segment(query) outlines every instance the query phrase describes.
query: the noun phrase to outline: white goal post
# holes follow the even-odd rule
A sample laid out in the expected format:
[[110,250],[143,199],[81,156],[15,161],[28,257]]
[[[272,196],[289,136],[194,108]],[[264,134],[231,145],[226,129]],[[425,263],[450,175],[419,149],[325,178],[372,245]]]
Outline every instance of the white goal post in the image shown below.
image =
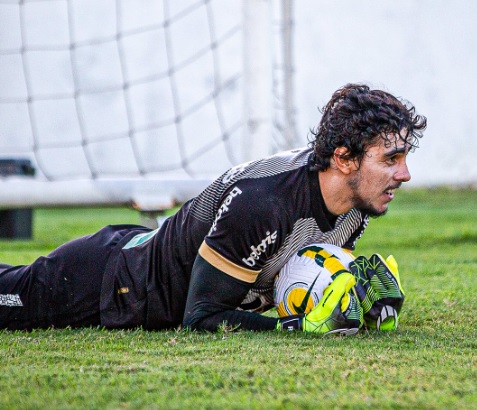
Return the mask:
[[35,176],[0,175],[0,209],[51,206],[128,204],[147,211],[166,209],[197,194],[214,178],[231,166],[291,147],[289,135],[293,128],[291,81],[290,58],[291,0],[105,0],[0,0],[0,159],[29,159],[36,170]]

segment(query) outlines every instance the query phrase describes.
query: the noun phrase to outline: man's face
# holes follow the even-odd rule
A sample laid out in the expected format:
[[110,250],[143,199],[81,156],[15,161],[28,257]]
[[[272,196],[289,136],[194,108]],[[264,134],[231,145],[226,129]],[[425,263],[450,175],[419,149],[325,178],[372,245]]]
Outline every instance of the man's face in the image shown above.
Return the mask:
[[406,164],[406,158],[409,151],[409,145],[397,136],[388,140],[381,139],[379,143],[368,148],[359,167],[354,173],[348,183],[352,191],[352,200],[355,208],[362,210],[372,216],[379,216],[384,215],[387,211],[389,202],[394,198],[394,191],[404,182],[409,181],[411,177]]

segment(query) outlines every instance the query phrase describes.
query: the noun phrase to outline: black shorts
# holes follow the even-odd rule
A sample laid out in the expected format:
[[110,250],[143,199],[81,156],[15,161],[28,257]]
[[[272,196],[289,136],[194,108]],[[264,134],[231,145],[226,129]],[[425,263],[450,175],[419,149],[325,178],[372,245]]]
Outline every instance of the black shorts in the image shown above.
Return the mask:
[[124,236],[139,227],[131,225],[106,226],[95,234],[76,239],[61,246],[45,257],[40,257],[30,265],[10,267],[0,271],[0,328],[12,330],[57,327],[55,328],[96,326],[100,325],[100,302],[101,286],[106,265],[110,255],[115,246]]

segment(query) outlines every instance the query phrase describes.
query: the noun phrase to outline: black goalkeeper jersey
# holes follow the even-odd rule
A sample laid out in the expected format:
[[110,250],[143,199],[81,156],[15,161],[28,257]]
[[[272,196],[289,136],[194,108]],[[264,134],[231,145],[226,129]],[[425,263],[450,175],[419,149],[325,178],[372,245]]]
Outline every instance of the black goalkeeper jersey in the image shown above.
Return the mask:
[[108,327],[125,327],[142,326],[147,329],[158,329],[175,327],[181,324],[185,308],[192,267],[198,253],[207,261],[232,277],[252,284],[251,289],[239,308],[260,312],[273,306],[273,285],[276,274],[292,254],[305,245],[315,242],[325,242],[353,250],[357,240],[362,234],[368,222],[368,217],[356,209],[334,218],[327,213],[320,190],[317,171],[313,164],[313,153],[311,149],[299,149],[278,154],[268,158],[239,165],[226,172],[195,198],[189,201],[157,230],[148,232],[141,231],[133,232],[124,237],[110,258],[103,282],[101,296],[101,322]]

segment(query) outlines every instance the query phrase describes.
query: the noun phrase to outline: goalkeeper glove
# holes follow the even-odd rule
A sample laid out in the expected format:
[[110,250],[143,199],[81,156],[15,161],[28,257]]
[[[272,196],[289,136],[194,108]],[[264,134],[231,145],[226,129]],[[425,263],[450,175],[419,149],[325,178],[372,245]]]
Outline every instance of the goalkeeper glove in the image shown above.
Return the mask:
[[292,330],[301,329],[307,332],[322,333],[320,334],[338,333],[344,335],[352,335],[356,333],[363,324],[363,312],[361,307],[354,295],[350,291],[356,282],[353,276],[349,273],[341,273],[325,290],[323,296],[318,305],[313,308],[307,315],[298,315],[286,317],[279,319],[277,326],[278,329],[287,329]]
[[367,328],[382,330],[395,330],[398,326],[399,315],[405,298],[403,289],[401,285],[397,262],[392,255],[385,260],[378,254],[373,254],[369,260],[363,256],[359,256],[354,261],[350,263],[349,268],[356,280],[355,291],[363,309],[365,323]]

